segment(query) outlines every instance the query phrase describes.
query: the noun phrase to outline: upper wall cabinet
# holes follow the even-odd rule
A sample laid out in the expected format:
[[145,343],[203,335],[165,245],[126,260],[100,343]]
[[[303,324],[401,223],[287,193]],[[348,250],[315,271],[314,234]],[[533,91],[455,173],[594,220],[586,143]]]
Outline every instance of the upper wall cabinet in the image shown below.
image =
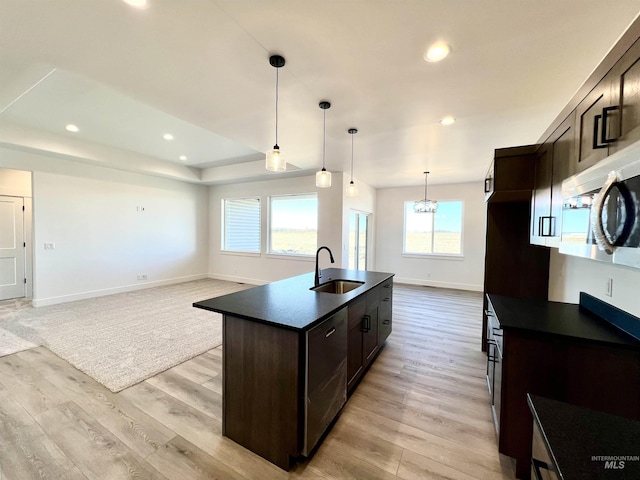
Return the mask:
[[613,76],[611,71],[580,103],[576,109],[576,120],[579,134],[575,136],[576,160],[575,171],[580,172],[595,164],[609,155],[609,144],[615,141],[616,108],[612,103],[611,95]]
[[576,118],[579,128],[579,133],[576,137],[576,159],[575,172],[581,172],[604,158],[640,139],[640,40],[637,40],[626,52],[603,79],[577,107]]
[[528,146],[500,149],[495,151],[495,156],[487,172],[484,185],[485,201],[493,202],[530,201],[533,185],[533,171],[534,165],[532,161],[533,156],[538,146],[533,144]]
[[612,71],[613,83],[611,98],[613,105],[617,106],[616,141],[610,145],[609,150],[610,154],[622,149],[640,139],[640,39],[623,55]]
[[575,111],[552,133],[549,138],[540,148],[537,153],[535,169],[535,187],[532,199],[531,226],[530,243],[538,245],[558,248],[560,240],[560,231],[562,208],[562,181],[572,175],[575,162]]

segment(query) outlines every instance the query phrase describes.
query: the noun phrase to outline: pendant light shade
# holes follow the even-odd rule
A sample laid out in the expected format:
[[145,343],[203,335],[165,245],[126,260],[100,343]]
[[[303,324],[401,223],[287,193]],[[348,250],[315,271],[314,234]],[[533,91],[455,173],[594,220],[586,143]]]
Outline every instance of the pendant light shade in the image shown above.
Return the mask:
[[437,201],[432,201],[427,198],[427,175],[431,172],[425,171],[425,178],[424,199],[414,202],[414,213],[436,213],[438,205]]
[[350,182],[346,188],[346,197],[355,197],[358,193],[358,189],[353,180],[353,176],[354,150],[353,146],[354,144],[354,134],[358,132],[356,128],[349,128],[348,132],[351,136],[351,175]]
[[266,157],[265,168],[270,171],[281,172],[286,170],[286,161],[278,145],[278,105],[279,69],[285,65],[285,59],[279,55],[273,55],[268,59],[271,65],[276,68],[276,84],[275,107],[275,144],[272,149],[266,153]]
[[323,101],[319,103],[319,107],[323,110],[323,143],[322,158],[323,160],[322,165],[322,169],[316,173],[316,187],[322,188],[326,188],[331,187],[331,172],[327,171],[325,167],[325,158],[326,136],[326,110],[330,108],[331,104],[327,101]]

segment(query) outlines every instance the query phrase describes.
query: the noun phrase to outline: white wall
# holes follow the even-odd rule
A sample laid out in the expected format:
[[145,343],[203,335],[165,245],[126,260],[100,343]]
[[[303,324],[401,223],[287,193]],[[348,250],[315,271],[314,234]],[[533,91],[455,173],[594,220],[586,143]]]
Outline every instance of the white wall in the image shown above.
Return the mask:
[[404,202],[418,200],[424,197],[424,187],[412,187],[381,189],[377,190],[376,211],[378,228],[376,230],[376,270],[396,273],[395,282],[470,290],[483,291],[485,243],[486,210],[482,183],[470,183],[429,186],[429,198],[439,201],[460,200],[464,201],[463,222],[463,258],[457,259],[436,256],[421,258],[402,255],[403,244]]
[[[0,166],[18,167],[33,171],[34,274],[34,306],[40,306],[204,277],[208,271],[208,187],[94,166],[27,152],[0,149]],[[55,250],[44,250],[44,243],[55,243]],[[137,281],[137,274],[147,274],[147,281]],[[137,207],[144,207],[144,211],[138,211]]]
[[[318,246],[325,245],[331,249],[336,263],[336,267],[344,264],[342,252],[343,198],[341,187],[343,183],[342,173],[334,173],[332,175],[332,188],[322,189],[315,187],[315,176],[310,176],[215,186],[210,187],[210,240],[209,268],[210,276],[214,278],[258,284],[265,283],[313,271],[315,264],[315,257],[293,257],[266,254],[267,248],[268,208],[268,195],[300,194],[318,192]],[[262,253],[256,255],[221,252],[222,199],[227,198],[240,198],[250,196],[261,197],[262,215]],[[328,267],[330,263],[327,253],[322,252],[320,262],[321,268]]]
[[[636,316],[640,317],[640,269],[635,269],[608,264],[592,260],[560,254],[556,249],[551,249],[549,300],[573,303],[579,303],[579,293],[583,291]],[[613,278],[612,298],[605,295],[607,278]]]

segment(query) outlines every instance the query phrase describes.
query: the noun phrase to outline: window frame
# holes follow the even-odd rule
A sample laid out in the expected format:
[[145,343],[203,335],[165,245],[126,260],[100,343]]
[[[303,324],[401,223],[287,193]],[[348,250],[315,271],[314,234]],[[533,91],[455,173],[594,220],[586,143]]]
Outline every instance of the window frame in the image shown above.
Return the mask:
[[[260,256],[262,253],[262,198],[259,196],[245,196],[241,197],[227,197],[221,199],[221,225],[220,248],[220,252],[226,254],[250,256]],[[258,212],[259,214],[257,226],[258,232],[258,250],[236,250],[228,249],[226,243],[227,224],[226,205],[228,201],[237,201],[240,200],[256,200],[258,203]]]
[[267,198],[268,202],[267,203],[267,225],[266,232],[267,238],[266,255],[272,258],[282,257],[280,258],[304,260],[306,261],[315,259],[315,252],[307,254],[301,253],[289,253],[271,250],[273,246],[272,235],[272,228],[273,212],[272,203],[273,199],[288,197],[315,197],[316,203],[316,225],[315,229],[316,239],[316,249],[317,245],[319,216],[319,197],[317,192],[307,192],[303,193],[290,193],[270,195]]
[[[429,258],[438,258],[452,260],[464,260],[464,220],[465,204],[464,200],[454,199],[447,200],[439,201],[438,204],[449,203],[457,203],[461,204],[460,224],[460,253],[434,253],[410,252],[406,251],[407,233],[407,204],[413,205],[415,202],[407,200],[403,202],[403,227],[402,250],[402,257]],[[433,248],[435,239],[435,217],[432,213],[432,230],[431,249],[433,252]]]

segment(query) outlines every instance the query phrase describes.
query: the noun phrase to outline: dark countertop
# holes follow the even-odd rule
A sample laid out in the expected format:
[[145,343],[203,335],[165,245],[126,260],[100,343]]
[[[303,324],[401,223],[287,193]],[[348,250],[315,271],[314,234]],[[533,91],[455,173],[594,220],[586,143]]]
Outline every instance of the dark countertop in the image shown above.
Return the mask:
[[[571,405],[557,401],[535,396],[528,396],[528,402],[534,418],[541,430],[546,444],[560,476],[563,480],[594,479],[636,480],[640,479],[640,422]],[[616,468],[605,468],[606,459],[592,457],[632,457],[623,459],[616,459]],[[620,460],[624,460],[624,465],[621,469]]]
[[294,330],[305,331],[330,316],[367,291],[395,275],[391,273],[326,268],[322,270],[321,284],[326,283],[333,279],[364,281],[364,285],[344,294],[334,294],[310,290],[314,285],[314,272],[285,279],[231,294],[193,303],[195,307],[256,321]]
[[486,294],[502,328],[507,329],[522,330],[562,336],[583,340],[634,348],[640,348],[640,341],[602,318],[576,304],[513,297],[491,294]]

